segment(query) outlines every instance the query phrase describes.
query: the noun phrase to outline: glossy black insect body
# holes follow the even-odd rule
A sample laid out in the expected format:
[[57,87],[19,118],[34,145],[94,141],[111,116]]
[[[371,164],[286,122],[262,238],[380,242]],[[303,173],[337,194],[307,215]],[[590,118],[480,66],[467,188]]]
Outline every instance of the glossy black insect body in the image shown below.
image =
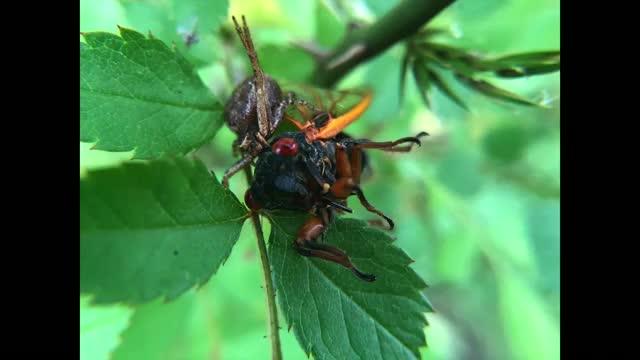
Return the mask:
[[327,142],[315,141],[311,143],[306,142],[303,132],[287,132],[273,139],[271,148],[265,150],[257,160],[253,183],[249,192],[255,203],[260,204],[259,208],[308,211],[322,202],[321,189],[322,183],[335,183],[335,142]]
[[[320,258],[337,263],[350,269],[361,279],[367,281],[375,281],[375,276],[364,273],[357,269],[342,250],[316,241],[326,230],[336,213],[353,211],[347,206],[347,198],[355,194],[366,210],[377,214],[385,219],[390,229],[394,226],[393,221],[369,203],[360,187],[360,176],[365,166],[363,149],[376,148],[386,151],[401,152],[409,152],[413,144],[420,144],[419,138],[427,133],[421,133],[414,137],[409,137],[390,142],[374,142],[367,140],[357,140],[342,134],[327,140],[309,140],[305,133],[301,131],[284,133],[272,139],[271,146],[263,151],[258,158],[253,182],[245,195],[245,204],[254,211],[279,209],[310,212],[311,216],[301,227],[294,242],[295,249],[302,255]],[[407,143],[411,145],[398,146]]]

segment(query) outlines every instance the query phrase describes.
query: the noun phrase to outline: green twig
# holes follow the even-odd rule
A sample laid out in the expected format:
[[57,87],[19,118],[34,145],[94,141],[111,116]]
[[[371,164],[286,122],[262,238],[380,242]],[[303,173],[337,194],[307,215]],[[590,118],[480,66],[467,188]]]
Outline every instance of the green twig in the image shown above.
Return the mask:
[[311,82],[319,86],[329,88],[359,64],[378,55],[394,44],[417,32],[426,23],[456,0],[404,0],[375,23],[368,27],[356,30],[346,36],[342,43],[324,59],[319,62],[312,76]]

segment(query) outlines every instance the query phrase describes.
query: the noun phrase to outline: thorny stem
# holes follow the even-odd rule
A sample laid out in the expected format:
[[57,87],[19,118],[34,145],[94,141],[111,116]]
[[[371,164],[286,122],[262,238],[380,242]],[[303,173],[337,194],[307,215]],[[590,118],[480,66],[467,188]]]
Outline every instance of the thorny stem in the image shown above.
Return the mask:
[[[251,211],[251,218],[256,235],[263,273],[269,314],[270,336],[273,360],[282,360],[281,344],[279,334],[279,327],[277,310],[277,306],[275,302],[275,293],[272,280],[271,273],[270,263],[268,258],[266,246],[262,229],[258,213]],[[244,168],[248,184],[251,184],[253,178],[250,166]]]
[[354,31],[346,36],[342,43],[335,48],[326,58],[319,62],[312,76],[311,82],[319,86],[329,88],[336,84],[340,79],[361,63],[380,54],[393,45],[416,33],[421,27],[456,0],[404,0],[382,17],[374,24]]

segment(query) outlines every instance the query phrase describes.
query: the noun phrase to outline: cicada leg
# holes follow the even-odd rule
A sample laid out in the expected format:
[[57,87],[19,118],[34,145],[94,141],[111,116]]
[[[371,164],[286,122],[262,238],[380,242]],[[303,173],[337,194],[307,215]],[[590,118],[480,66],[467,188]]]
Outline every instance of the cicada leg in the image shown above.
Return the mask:
[[326,226],[321,218],[317,216],[311,216],[302,226],[298,232],[294,245],[297,252],[301,255],[309,257],[315,257],[336,263],[350,270],[361,280],[369,282],[375,281],[375,275],[362,272],[353,264],[345,252],[335,247],[325,244],[321,244],[316,241],[326,230]]
[[386,220],[390,229],[394,229],[394,222],[387,216],[368,202],[362,190],[359,186],[361,172],[362,150],[358,145],[353,147],[349,159],[345,146],[341,144],[337,144],[336,149],[336,160],[337,180],[334,182],[329,191],[335,197],[341,199],[345,199],[349,196],[355,194],[361,203],[367,210],[380,216]]

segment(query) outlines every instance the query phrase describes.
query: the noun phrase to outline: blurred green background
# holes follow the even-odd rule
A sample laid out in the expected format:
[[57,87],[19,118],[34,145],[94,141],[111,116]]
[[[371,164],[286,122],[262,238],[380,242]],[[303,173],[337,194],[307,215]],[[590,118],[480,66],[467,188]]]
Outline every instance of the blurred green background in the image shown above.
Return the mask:
[[[472,110],[464,112],[438,91],[431,94],[432,110],[426,109],[410,77],[403,101],[399,102],[399,78],[403,47],[398,45],[350,73],[341,86],[369,84],[376,90],[374,103],[365,116],[348,130],[350,134],[385,141],[427,130],[431,135],[420,149],[409,154],[371,153],[373,173],[363,186],[369,200],[395,220],[397,244],[416,260],[413,268],[431,285],[425,292],[438,312],[426,315],[431,325],[425,330],[429,347],[422,350],[425,359],[559,359],[559,227],[560,161],[559,156],[560,86],[559,73],[515,80],[494,80],[496,84],[535,101],[546,102],[548,108],[531,108],[494,101],[458,85],[454,87]],[[122,306],[92,307],[84,296],[80,300],[81,359],[266,359],[270,356],[262,278],[254,236],[247,221],[232,255],[204,287],[190,291],[168,305],[158,301],[133,310]],[[302,81],[312,68],[312,59],[290,45],[291,41],[315,41],[324,46],[334,46],[344,33],[347,18],[371,22],[397,1],[348,1],[230,0],[228,14],[246,14],[265,70],[276,77]],[[559,0],[463,0],[455,2],[431,23],[448,31],[442,42],[494,55],[528,51],[559,50]],[[234,36],[227,45],[212,31],[200,31],[201,41],[189,50],[189,58],[198,65],[202,79],[215,93],[227,96],[236,80],[248,71],[245,57]],[[140,1],[81,0],[80,31],[117,31],[118,24],[143,32],[153,29],[164,15],[143,9]],[[234,135],[224,127],[210,144],[194,153],[219,175],[234,161],[230,150]],[[129,158],[129,154],[90,150],[91,144],[80,144],[81,177],[86,169],[113,166]],[[286,359],[306,359],[283,320],[283,354]],[[230,181],[235,194],[243,194],[246,186],[241,175]],[[351,203],[355,217],[372,218],[357,203]],[[164,1],[152,1],[159,9]],[[213,0],[214,6],[226,3]]]

